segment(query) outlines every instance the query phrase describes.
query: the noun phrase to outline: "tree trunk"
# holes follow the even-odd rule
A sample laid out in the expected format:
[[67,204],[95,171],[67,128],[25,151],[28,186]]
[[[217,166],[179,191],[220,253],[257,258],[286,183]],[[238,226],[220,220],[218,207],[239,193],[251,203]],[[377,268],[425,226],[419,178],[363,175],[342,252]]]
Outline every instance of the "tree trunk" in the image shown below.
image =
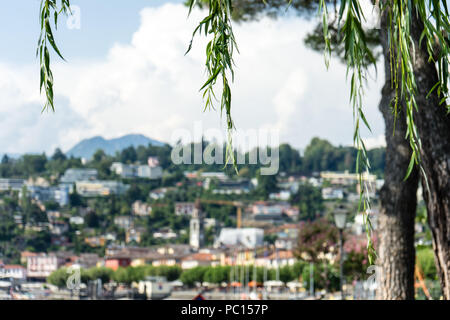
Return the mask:
[[380,240],[377,263],[380,268],[379,272],[377,298],[381,299],[396,300],[414,299],[414,273],[415,259],[414,236],[414,222],[416,213],[418,178],[418,173],[415,168],[409,178],[403,182],[410,161],[411,153],[409,142],[405,139],[406,127],[405,111],[401,107],[396,120],[392,111],[391,102],[395,95],[391,87],[390,75],[389,50],[386,15],[383,15],[381,22],[381,40],[385,64],[385,84],[382,90],[382,97],[379,107],[385,121],[386,151],[386,163],[384,181],[385,181],[380,193],[381,204],[378,227]]
[[416,50],[415,55],[414,67],[417,86],[418,90],[416,99],[419,110],[414,114],[419,137],[421,141],[421,160],[426,178],[422,176],[423,195],[427,205],[428,221],[433,237],[432,241],[436,264],[444,299],[450,299],[450,116],[446,112],[445,104],[439,105],[439,98],[435,90],[427,100],[426,96],[438,80],[436,65],[428,62],[429,56],[423,43],[419,50],[419,40],[424,25],[414,16],[411,30]]

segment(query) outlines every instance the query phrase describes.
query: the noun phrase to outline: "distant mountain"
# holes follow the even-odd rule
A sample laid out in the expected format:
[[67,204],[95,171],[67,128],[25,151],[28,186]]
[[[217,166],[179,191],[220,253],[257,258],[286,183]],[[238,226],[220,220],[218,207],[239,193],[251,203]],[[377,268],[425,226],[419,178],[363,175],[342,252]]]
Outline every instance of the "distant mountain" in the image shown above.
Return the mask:
[[164,143],[149,138],[143,135],[137,134],[130,134],[121,137],[107,140],[100,136],[97,136],[89,139],[85,139],[80,142],[68,151],[65,153],[70,156],[79,157],[83,158],[90,159],[98,149],[102,149],[105,153],[109,155],[113,155],[117,152],[131,146],[136,147],[141,146],[147,146],[150,144],[156,146],[163,146]]

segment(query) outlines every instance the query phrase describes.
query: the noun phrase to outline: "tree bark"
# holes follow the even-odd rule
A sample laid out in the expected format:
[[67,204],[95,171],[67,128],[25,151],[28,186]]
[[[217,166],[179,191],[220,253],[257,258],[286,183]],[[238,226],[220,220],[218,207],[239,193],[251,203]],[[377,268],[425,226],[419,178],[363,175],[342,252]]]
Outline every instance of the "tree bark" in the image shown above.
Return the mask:
[[421,162],[425,173],[422,177],[423,194],[427,207],[428,221],[432,234],[432,241],[436,264],[444,299],[450,299],[450,116],[446,111],[445,104],[439,105],[440,99],[435,90],[427,99],[426,96],[434,85],[439,81],[435,64],[427,61],[429,57],[424,44],[419,48],[419,39],[424,26],[414,15],[411,28],[412,36],[416,50],[415,55],[414,68],[418,92],[416,98],[418,109],[414,114],[418,133],[421,140]]
[[386,151],[386,163],[384,181],[380,194],[381,203],[378,228],[380,239],[377,264],[380,268],[379,271],[377,299],[397,300],[414,299],[414,273],[415,259],[414,236],[414,222],[416,213],[418,178],[418,172],[415,168],[409,178],[403,181],[406,174],[412,152],[409,143],[405,138],[406,130],[406,119],[404,109],[399,107],[399,112],[395,120],[391,103],[396,94],[391,86],[390,75],[390,56],[387,32],[387,22],[386,15],[383,15],[381,22],[381,41],[385,63],[385,84],[382,90],[382,97],[379,107],[385,121]]

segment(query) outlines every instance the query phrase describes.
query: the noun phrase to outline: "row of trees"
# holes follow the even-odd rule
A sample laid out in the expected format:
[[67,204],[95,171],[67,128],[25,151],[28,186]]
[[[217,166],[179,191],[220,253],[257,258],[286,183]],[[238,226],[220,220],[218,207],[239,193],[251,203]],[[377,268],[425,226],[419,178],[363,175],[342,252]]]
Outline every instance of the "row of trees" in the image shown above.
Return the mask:
[[[164,277],[169,281],[173,281],[179,279],[181,274],[181,268],[178,266],[162,266],[156,267],[149,265],[143,265],[145,266],[129,267],[125,268],[121,267],[115,271],[112,269],[104,267],[94,267],[87,269],[80,269],[81,282],[86,283],[90,280],[94,280],[101,279],[103,284],[112,281],[119,283],[130,285],[133,282],[137,282],[144,279],[148,276],[160,276]],[[64,267],[55,271],[47,278],[47,282],[61,288],[65,287],[68,279],[74,271]]]
[[[148,265],[135,267],[119,268],[115,271],[109,268],[103,267],[96,267],[80,270],[81,282],[86,283],[91,280],[101,279],[103,284],[112,281],[123,284],[130,285],[134,282],[138,282],[148,276],[163,276],[169,281],[180,280],[185,286],[192,287],[198,284],[207,283],[220,285],[224,282],[228,283],[237,282],[245,287],[249,282],[254,280],[254,274],[255,270],[253,265],[243,266],[200,266],[185,270],[177,266],[170,267],[166,266],[155,267]],[[310,274],[310,264],[303,261],[299,261],[291,266],[284,266],[277,269],[266,269],[262,267],[256,267],[256,281],[259,283],[270,280],[279,280],[285,283],[292,281],[301,281],[305,286],[309,286]],[[314,286],[319,289],[326,288],[333,290],[338,289],[338,279],[337,268],[332,265],[319,265],[314,271]],[[47,282],[61,288],[66,287],[67,281],[74,271],[64,267],[55,271],[47,278]]]
[[[160,146],[150,146],[129,147],[113,155],[107,155],[103,150],[98,150],[86,165],[82,164],[81,159],[66,156],[60,149],[56,149],[53,155],[48,157],[44,154],[28,154],[16,159],[4,155],[0,164],[0,177],[26,177],[40,175],[54,178],[61,175],[69,168],[77,168],[86,167],[98,169],[100,179],[117,178],[110,170],[111,164],[115,161],[126,163],[133,163],[137,162],[146,163],[148,156],[157,156],[162,167],[169,172],[178,175],[178,181],[182,176],[182,172],[186,170],[196,170],[219,171],[223,170],[223,165],[219,164],[206,165],[206,164],[174,165],[171,160],[172,147],[168,145]],[[279,145],[279,161],[280,171],[290,174],[297,174],[301,173],[308,174],[321,171],[341,171],[348,170],[354,173],[357,150],[352,147],[334,146],[326,140],[318,138],[313,138],[301,157],[299,150],[287,144]],[[377,148],[369,151],[369,157],[372,162],[373,172],[382,173],[385,165],[383,148]],[[242,177],[256,177],[261,165],[255,165],[239,165],[239,172]],[[225,171],[231,175],[235,174],[234,169],[229,165]],[[208,145],[208,141],[203,141],[204,146]],[[226,146],[223,146],[224,154]],[[248,161],[249,152],[246,156]],[[194,148],[193,143],[190,148]]]

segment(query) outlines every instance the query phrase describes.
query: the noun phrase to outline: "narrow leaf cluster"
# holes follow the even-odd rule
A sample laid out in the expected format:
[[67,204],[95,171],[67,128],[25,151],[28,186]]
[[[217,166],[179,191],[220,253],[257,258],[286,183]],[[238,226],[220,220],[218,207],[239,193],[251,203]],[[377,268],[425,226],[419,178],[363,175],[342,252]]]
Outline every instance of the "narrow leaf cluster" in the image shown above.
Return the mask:
[[[231,133],[234,128],[234,124],[231,115],[231,95],[230,80],[233,81],[234,77],[233,64],[233,54],[237,47],[231,24],[232,5],[231,0],[208,0],[207,3],[209,10],[208,14],[199,24],[195,29],[187,53],[191,50],[193,39],[198,32],[199,35],[203,34],[210,39],[206,47],[206,70],[208,78],[201,88],[205,102],[204,110],[214,108],[214,101],[217,101],[214,91],[218,81],[222,88],[222,94],[220,100],[220,109],[222,113],[225,112],[228,132],[227,157],[227,164],[231,159],[236,169],[236,162],[232,146]],[[188,0],[189,14],[198,0]]]
[[[419,50],[414,45],[411,26],[413,19],[418,19],[419,25],[423,26],[421,37],[421,46],[424,41],[429,55],[429,62],[438,64],[439,81],[431,89],[427,96],[432,94],[435,89],[441,99],[439,104],[445,104],[448,100],[448,68],[450,52],[450,29],[448,9],[446,0],[387,0],[379,2],[381,14],[388,14],[388,35],[390,54],[391,83],[396,94],[392,104],[396,122],[399,109],[400,101],[404,101],[407,126],[406,139],[409,139],[412,152],[411,161],[406,173],[405,180],[409,177],[415,165],[419,166],[426,181],[426,175],[421,165],[420,158],[421,145],[414,118],[414,112],[421,108],[416,103],[417,87],[414,71],[415,50]],[[339,12],[339,22],[344,21],[341,32],[345,48],[345,58],[347,65],[347,71],[351,76],[350,98],[353,109],[355,122],[354,143],[358,150],[357,167],[361,189],[360,198],[360,206],[365,214],[365,221],[368,244],[369,262],[373,264],[376,254],[372,240],[372,226],[369,215],[370,211],[370,197],[363,176],[363,171],[368,174],[370,166],[363,140],[360,134],[361,121],[370,130],[369,125],[364,115],[363,108],[364,84],[367,74],[368,65],[363,62],[367,58],[375,67],[375,60],[371,53],[362,24],[365,19],[358,0],[342,0]],[[329,35],[327,26],[323,26],[326,57],[330,55]],[[328,14],[325,1],[321,0],[320,9],[323,17],[323,24],[327,24],[327,18]],[[447,104],[446,109],[450,110]]]
[[41,31],[37,48],[37,55],[40,60],[40,87],[41,93],[44,88],[46,100],[42,111],[50,109],[55,110],[54,103],[54,95],[53,86],[54,80],[50,65],[51,59],[49,48],[50,47],[55,51],[60,58],[64,60],[62,55],[56,44],[52,28],[52,22],[56,30],[57,28],[59,15],[63,14],[67,15],[70,11],[70,4],[69,0],[60,0],[58,5],[58,0],[41,0],[40,13],[40,27]]

